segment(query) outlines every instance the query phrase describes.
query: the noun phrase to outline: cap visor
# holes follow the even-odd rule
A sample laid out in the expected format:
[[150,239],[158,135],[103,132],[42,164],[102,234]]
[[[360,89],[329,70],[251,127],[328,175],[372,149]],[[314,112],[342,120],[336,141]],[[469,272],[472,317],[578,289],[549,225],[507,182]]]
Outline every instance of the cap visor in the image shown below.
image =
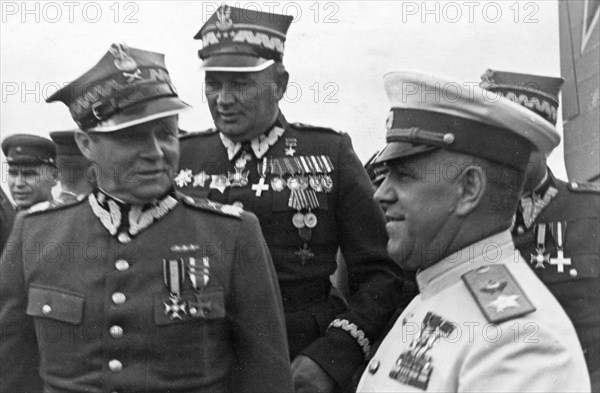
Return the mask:
[[380,154],[374,159],[372,164],[378,164],[393,160],[394,160],[423,153],[437,149],[438,147],[434,146],[426,145],[421,144],[417,145],[409,143],[397,142],[388,143],[382,150]]
[[96,127],[84,130],[94,132],[111,132],[116,131],[154,120],[171,116],[178,114],[183,111],[192,107],[176,97],[164,97],[166,98],[155,99],[126,109],[116,114],[106,121],[99,123]]
[[205,71],[226,72],[257,72],[265,69],[274,64],[274,60],[268,60],[263,58],[238,54],[219,54],[217,55],[213,55],[204,60],[200,68]]

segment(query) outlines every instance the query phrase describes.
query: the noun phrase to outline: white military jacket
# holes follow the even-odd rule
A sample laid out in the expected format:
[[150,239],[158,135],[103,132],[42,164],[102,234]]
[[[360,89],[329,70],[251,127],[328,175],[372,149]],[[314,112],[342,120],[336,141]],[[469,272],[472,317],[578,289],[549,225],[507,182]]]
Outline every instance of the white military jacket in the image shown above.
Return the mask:
[[407,307],[384,340],[364,373],[358,387],[359,392],[590,392],[590,383],[582,351],[573,326],[559,304],[514,248],[510,233],[505,231],[478,242],[459,251],[417,274],[417,282],[421,292]]

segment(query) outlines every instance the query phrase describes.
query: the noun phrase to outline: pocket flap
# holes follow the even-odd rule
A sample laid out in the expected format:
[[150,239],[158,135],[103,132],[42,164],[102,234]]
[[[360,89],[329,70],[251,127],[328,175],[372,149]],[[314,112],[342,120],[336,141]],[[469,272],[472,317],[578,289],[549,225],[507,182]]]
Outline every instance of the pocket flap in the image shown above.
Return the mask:
[[82,319],[85,300],[84,294],[78,294],[58,289],[30,286],[28,294],[28,303],[26,313],[31,316],[47,318],[73,324],[80,324]]

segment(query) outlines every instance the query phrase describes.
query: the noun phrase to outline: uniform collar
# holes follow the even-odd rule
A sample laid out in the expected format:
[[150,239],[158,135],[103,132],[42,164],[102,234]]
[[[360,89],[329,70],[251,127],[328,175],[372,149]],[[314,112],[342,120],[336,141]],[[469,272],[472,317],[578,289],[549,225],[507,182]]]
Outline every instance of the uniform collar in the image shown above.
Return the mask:
[[[267,152],[272,145],[274,145],[284,132],[284,128],[281,127],[279,123],[275,123],[268,131],[255,137],[256,138],[251,139],[247,145],[253,152],[257,159],[261,159]],[[231,162],[238,154],[242,150],[243,144],[239,142],[235,142],[222,133],[218,133],[222,142],[227,151],[228,158]]]
[[88,196],[88,200],[94,214],[113,237],[114,235],[120,243],[128,243],[142,231],[146,229],[166,215],[177,206],[178,202],[174,189],[169,190],[167,194],[151,203],[143,205],[131,205],[121,200],[98,188]]
[[515,249],[509,229],[488,237],[478,241],[450,255],[431,266],[417,273],[417,282],[421,295],[424,300],[438,293],[444,289],[460,281],[463,274],[483,265],[497,263],[501,260],[507,259],[515,253]]

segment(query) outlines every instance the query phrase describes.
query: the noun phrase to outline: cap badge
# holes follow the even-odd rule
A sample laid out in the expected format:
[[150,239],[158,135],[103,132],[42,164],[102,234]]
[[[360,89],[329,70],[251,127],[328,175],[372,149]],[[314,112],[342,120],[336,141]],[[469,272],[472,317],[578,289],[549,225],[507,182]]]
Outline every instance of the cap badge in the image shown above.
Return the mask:
[[141,72],[138,68],[136,61],[129,55],[129,49],[127,45],[123,43],[113,43],[109,49],[110,53],[115,57],[114,64],[118,70],[123,71],[122,75],[129,79],[126,81],[131,84],[135,79],[142,80]]
[[129,56],[129,49],[127,45],[123,43],[113,43],[109,49],[110,53],[115,57],[114,63],[115,67],[121,71],[126,71],[131,72],[137,70],[138,66],[134,59]]
[[233,22],[230,17],[231,11],[230,7],[224,4],[217,10],[216,16],[217,14],[217,19],[216,26],[218,30],[226,32],[233,28]]

